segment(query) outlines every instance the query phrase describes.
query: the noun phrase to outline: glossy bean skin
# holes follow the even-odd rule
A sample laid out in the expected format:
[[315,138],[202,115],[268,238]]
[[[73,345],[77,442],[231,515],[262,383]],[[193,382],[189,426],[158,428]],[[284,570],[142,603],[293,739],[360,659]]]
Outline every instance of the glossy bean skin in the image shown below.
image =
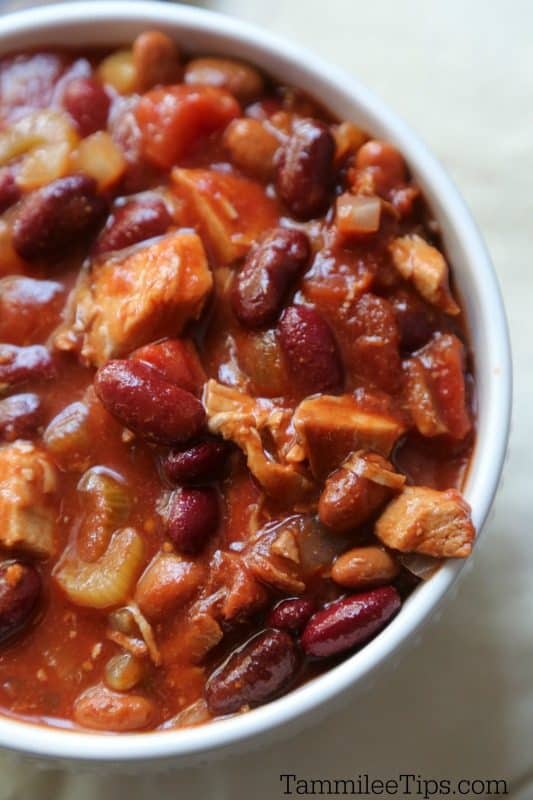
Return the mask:
[[29,380],[38,379],[44,380],[53,378],[55,374],[54,362],[49,350],[41,345],[33,345],[22,347],[0,343],[0,389],[17,385]]
[[233,311],[242,325],[251,329],[259,329],[276,321],[290,286],[297,276],[303,272],[309,262],[310,252],[309,240],[303,231],[275,228],[255,247],[249,252],[243,268],[238,276],[232,298]]
[[279,197],[284,201],[292,214],[301,219],[309,219],[317,216],[323,212],[327,206],[332,186],[335,149],[334,137],[326,124],[314,119],[302,119],[297,122],[287,143],[280,148],[277,155],[277,165],[276,186]]
[[206,696],[208,707],[211,713],[218,716],[235,713],[245,706],[257,706],[271,699],[289,684],[294,677],[298,668],[299,659],[295,645],[290,635],[283,631],[267,629],[250,640],[242,647],[234,652],[224,664],[209,678],[206,688]]
[[346,588],[354,590],[361,590],[390,583],[399,573],[400,567],[394,556],[383,548],[376,546],[354,548],[338,557],[331,570],[331,577],[336,583]]
[[81,136],[86,137],[106,127],[111,101],[104,87],[97,79],[90,77],[77,77],[67,83],[62,100],[63,106],[74,120]]
[[240,102],[249,103],[262,93],[264,82],[259,72],[249,65],[239,61],[231,59],[214,57],[204,57],[194,59],[188,62],[185,71],[184,79],[187,84],[193,85],[197,84],[210,86],[226,90],[236,97]]
[[383,193],[406,180],[407,175],[405,161],[399,151],[391,144],[378,140],[373,139],[368,141],[360,147],[356,155],[355,164],[358,169],[367,169],[371,171],[378,192]]
[[28,261],[57,258],[62,257],[72,246],[76,246],[102,223],[107,209],[107,203],[97,192],[96,181],[85,175],[77,174],[55,180],[43,188],[33,192],[24,199],[17,210],[13,224],[13,246],[19,256]]
[[95,255],[101,255],[105,253],[126,248],[150,238],[164,234],[168,229],[172,221],[167,208],[163,200],[155,195],[147,195],[136,200],[132,200],[115,209],[108,223],[97,240],[94,250]]
[[42,591],[40,574],[32,565],[16,560],[11,560],[0,563],[0,643],[22,630],[29,624],[37,611]]
[[300,391],[307,395],[319,392],[332,393],[341,391],[344,383],[344,372],[338,347],[331,328],[315,308],[295,305],[286,309],[282,315],[278,327],[279,339],[289,374]]
[[199,553],[218,528],[220,520],[220,505],[217,491],[211,487],[204,487],[194,488],[188,487],[179,489],[172,494],[167,513],[167,534],[178,551],[183,554],[192,555]]
[[305,653],[310,656],[323,658],[339,654],[368,641],[383,628],[400,608],[401,600],[395,588],[390,585],[350,596],[334,602],[311,617],[301,637],[301,644]]
[[145,92],[158,85],[178,82],[181,72],[179,48],[170,37],[159,31],[145,31],[137,37],[133,45],[133,59],[136,75],[137,88],[139,92]]
[[293,598],[280,601],[270,612],[267,618],[267,626],[293,633],[299,633],[305,626],[314,612],[315,608],[313,601],[307,598]]
[[154,723],[157,715],[154,703],[143,695],[117,692],[99,684],[84,691],[74,702],[73,713],[74,719],[80,726],[97,730],[123,732],[141,730]]
[[42,407],[39,396],[32,393],[25,393],[11,396],[0,400],[0,441],[14,441],[20,438],[29,438],[34,434],[43,421]]
[[165,476],[171,483],[182,484],[191,484],[216,480],[223,476],[226,471],[231,450],[231,446],[223,439],[209,438],[181,449],[173,449],[162,458],[162,469]]
[[125,426],[142,438],[162,444],[172,444],[186,441],[198,435],[202,430],[205,419],[205,412],[201,403],[190,393],[171,383],[156,369],[147,363],[131,359],[111,361],[98,370],[95,379],[95,389],[100,399],[109,412]]
[[233,163],[247,175],[265,182],[273,179],[275,172],[275,155],[279,147],[279,140],[265,126],[260,120],[246,117],[236,119],[231,122],[224,133],[223,141],[225,149]]

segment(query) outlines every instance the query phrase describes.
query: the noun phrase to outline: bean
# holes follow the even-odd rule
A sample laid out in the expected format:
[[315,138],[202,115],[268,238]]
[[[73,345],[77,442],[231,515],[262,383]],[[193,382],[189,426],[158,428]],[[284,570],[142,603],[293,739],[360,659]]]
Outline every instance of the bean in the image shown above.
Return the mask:
[[295,123],[292,134],[287,142],[278,151],[276,186],[279,197],[285,202],[292,214],[299,218],[308,219],[320,215],[327,207],[331,189],[333,185],[335,145],[334,137],[326,124],[315,119],[303,119]]
[[42,587],[40,574],[32,565],[16,560],[9,560],[0,564],[0,642],[4,641],[23,629],[29,624],[35,613],[40,599]]
[[218,527],[220,520],[220,508],[218,494],[214,488],[208,487],[200,488],[182,488],[173,493],[167,513],[167,534],[179,552],[187,554],[195,554],[201,551]]
[[96,182],[90,177],[81,174],[77,174],[55,180],[46,186],[28,195],[21,203],[15,215],[13,225],[13,246],[20,257],[28,261],[57,258],[68,255],[69,248],[76,245],[94,231],[103,220],[106,212],[106,202],[97,192]]
[[155,195],[147,195],[136,200],[132,200],[114,210],[105,228],[100,235],[95,245],[94,252],[96,256],[112,251],[124,249],[147,239],[164,234],[173,222],[164,201]]
[[370,140],[361,146],[356,154],[355,165],[358,169],[371,169],[378,193],[382,193],[406,180],[407,174],[405,162],[400,152],[391,144],[377,140]]
[[176,384],[183,389],[196,395],[200,395],[204,384],[207,379],[194,344],[190,339],[166,339],[139,348],[131,354],[131,358],[146,362],[154,367],[169,381]]
[[98,370],[95,379],[95,389],[100,399],[107,410],[125,426],[144,439],[164,444],[173,444],[183,442],[198,435],[204,426],[205,414],[202,403],[190,393],[171,383],[156,369],[146,362],[131,360],[112,360]]
[[301,639],[302,648],[307,655],[318,657],[326,657],[336,655],[366,642],[381,630],[397,612],[401,604],[400,598],[395,588],[390,585],[369,591],[357,594],[335,601],[312,616],[303,632]]
[[299,633],[305,626],[315,610],[314,604],[310,599],[304,598],[295,598],[280,601],[270,612],[267,618],[267,625],[270,627],[291,632]]
[[281,228],[275,228],[255,247],[250,250],[243,268],[238,276],[232,297],[233,310],[241,323],[248,328],[257,329],[268,325],[276,321],[290,286],[297,276],[303,272],[309,262],[310,252],[310,245],[306,234],[300,231]]
[[0,344],[0,390],[34,379],[49,379],[55,376],[55,369],[52,357],[48,349],[41,345],[34,345],[22,347],[6,344]]
[[179,80],[181,71],[179,51],[175,42],[167,35],[159,31],[145,31],[136,38],[133,45],[133,60],[136,76],[137,90],[142,93],[147,91],[155,86],[175,83]]
[[104,87],[97,79],[90,77],[77,77],[67,83],[62,100],[62,105],[74,120],[81,136],[86,137],[98,131],[106,128],[111,101]]
[[263,93],[264,85],[263,79],[259,72],[246,63],[231,59],[212,57],[192,59],[186,66],[184,79],[186,84],[197,84],[206,85],[227,90],[243,103],[249,103]]
[[214,438],[209,438],[179,450],[175,449],[171,451],[163,458],[162,467],[165,476],[171,483],[186,484],[213,481],[223,476],[226,471],[231,447],[227,441]]
[[145,666],[143,662],[132,654],[128,652],[123,652],[112,657],[107,663],[105,667],[105,679],[106,683],[110,689],[123,692],[131,689],[142,681],[145,673]]
[[291,306],[284,311],[278,327],[280,344],[284,355],[288,371],[295,386],[306,395],[322,392],[337,392],[342,389],[344,381],[344,373],[340,355],[336,341],[329,325],[314,308],[306,306]]
[[0,169],[0,213],[2,213],[12,206],[20,199],[21,193],[12,170],[8,168]]
[[223,143],[233,164],[250,176],[266,182],[274,178],[275,170],[274,158],[279,146],[279,139],[266,128],[262,121],[251,118],[240,118],[232,121],[224,132]]
[[35,394],[26,393],[11,396],[0,400],[0,439],[7,441],[14,441],[20,438],[30,438],[42,423],[42,410],[39,397]]
[[48,336],[57,325],[60,319],[60,314],[65,298],[65,288],[58,282],[31,278],[19,275],[10,275],[0,279],[0,339],[19,344],[29,344],[33,342],[45,341]]
[[299,661],[295,645],[290,635],[283,631],[268,629],[255,636],[242,647],[233,652],[225,663],[212,674],[206,686],[206,697],[209,710],[213,715],[224,715],[234,713],[246,706],[257,706],[271,699],[289,684],[296,674]]
[[86,689],[74,702],[73,713],[74,720],[77,724],[87,728],[106,731],[124,732],[144,729],[154,722],[157,715],[155,706],[152,701],[140,694],[125,694],[113,691],[101,684]]
[[357,547],[339,556],[332,567],[331,576],[336,583],[346,588],[360,590],[390,583],[398,574],[400,570],[398,562],[389,552],[378,546]]
[[202,583],[205,577],[204,569],[201,564],[191,560],[185,560],[175,553],[171,552],[161,552],[156,555],[139,580],[135,592],[135,599],[143,614],[151,621],[158,621],[183,606],[191,597]]
[[[319,517],[321,522],[331,530],[341,533],[354,530],[368,519],[388,500],[392,493],[390,488],[367,478],[344,465],[330,475],[326,482],[319,501]],[[379,468],[387,470],[394,470],[393,466],[379,454],[371,453],[364,456]]]

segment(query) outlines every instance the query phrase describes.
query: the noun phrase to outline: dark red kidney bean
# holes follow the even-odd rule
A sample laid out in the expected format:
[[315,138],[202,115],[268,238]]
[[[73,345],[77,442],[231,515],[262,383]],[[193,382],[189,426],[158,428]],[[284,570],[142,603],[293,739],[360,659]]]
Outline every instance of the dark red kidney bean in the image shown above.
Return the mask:
[[200,488],[184,488],[176,490],[171,497],[167,513],[167,534],[179,552],[186,554],[195,554],[200,552],[217,529],[220,521],[220,505],[217,491],[211,487],[202,487]]
[[233,652],[227,660],[210,677],[206,686],[206,701],[211,714],[218,716],[235,713],[245,706],[257,706],[273,698],[289,684],[294,677],[298,668],[299,660],[296,647],[290,635],[283,631],[268,629],[255,636],[242,647]]
[[367,641],[380,631],[400,608],[401,602],[399,594],[393,586],[386,586],[337,600],[311,617],[301,637],[301,645],[307,655],[318,657],[327,657],[341,653]]
[[154,195],[130,201],[113,210],[111,218],[96,243],[94,251],[97,255],[116,250],[120,250],[150,238],[164,234],[172,223],[170,214],[164,202],[158,197]]
[[0,388],[13,386],[32,379],[49,379],[55,376],[55,369],[52,357],[47,348],[41,345],[34,345],[21,347],[8,344],[0,344]]
[[19,438],[26,438],[34,434],[43,421],[42,409],[39,397],[32,393],[25,393],[11,396],[0,400],[0,439],[6,441],[13,441]]
[[315,609],[315,605],[310,599],[304,598],[295,598],[280,601],[270,612],[267,618],[267,625],[270,627],[288,631],[298,633],[303,629],[312,615]]
[[64,108],[74,120],[81,136],[86,137],[106,127],[111,101],[104,87],[97,79],[90,77],[78,77],[69,81],[65,87],[62,102]]
[[0,642],[4,641],[27,626],[33,617],[37,609],[41,594],[41,580],[40,575],[36,568],[29,564],[16,560],[11,560],[0,563]]
[[216,480],[226,473],[231,446],[224,440],[213,438],[209,438],[191,445],[183,449],[170,451],[162,460],[162,467],[164,475],[172,483],[184,484]]
[[403,352],[414,352],[427,343],[438,326],[437,316],[434,310],[417,297],[416,293],[400,290],[390,299],[394,309],[400,337],[400,347]]
[[344,382],[344,371],[338,347],[332,331],[328,324],[313,307],[303,306],[289,306],[284,312],[278,327],[280,344],[285,358],[287,368],[292,380],[299,390],[307,395],[320,392],[337,392],[342,390]]
[[200,401],[189,392],[168,381],[157,369],[145,362],[133,360],[112,360],[99,369],[95,377],[95,390],[106,409],[126,427],[144,439],[163,444],[172,444],[184,442],[199,435],[205,423],[205,411]]
[[257,329],[268,325],[276,321],[291,283],[307,266],[310,255],[310,246],[308,238],[304,232],[293,229],[275,228],[255,247],[250,250],[243,268],[237,278],[232,298],[233,310],[239,321],[248,328]]
[[301,219],[307,219],[320,215],[327,207],[333,182],[335,145],[334,137],[326,124],[314,119],[302,119],[295,123],[291,136],[278,152],[277,162],[276,186],[279,197],[285,202],[292,214]]
[[16,203],[20,199],[21,193],[12,170],[8,168],[0,169],[0,213],[2,213]]
[[19,256],[28,261],[43,259],[59,258],[69,254],[69,248],[77,245],[94,231],[103,222],[107,209],[107,204],[103,197],[98,194],[96,182],[87,175],[76,174],[58,179],[28,195],[21,203],[15,215],[13,223],[13,246]]

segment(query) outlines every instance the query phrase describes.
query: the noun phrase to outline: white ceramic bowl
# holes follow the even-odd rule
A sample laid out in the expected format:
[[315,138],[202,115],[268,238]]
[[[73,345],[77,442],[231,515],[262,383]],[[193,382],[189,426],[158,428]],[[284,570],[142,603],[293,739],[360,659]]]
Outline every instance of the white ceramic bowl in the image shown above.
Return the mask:
[[[394,142],[406,157],[441,226],[446,248],[453,266],[455,281],[467,313],[475,364],[478,398],[477,443],[465,490],[478,531],[484,523],[496,491],[506,452],[511,404],[511,362],[507,326],[499,289],[486,249],[466,206],[441,166],[405,124],[353,78],[306,51],[240,21],[189,7],[153,2],[115,2],[108,0],[51,6],[8,16],[0,19],[0,53],[51,45],[88,46],[126,44],[144,29],[157,27],[171,34],[187,51],[229,55],[249,60],[277,78],[305,90],[340,118],[353,120],[377,136]],[[113,736],[69,731],[23,723],[0,717],[0,746],[42,758],[52,758],[66,763],[81,762],[134,769],[152,764],[189,764],[250,746],[261,746],[269,736],[295,730],[346,700],[346,690],[367,690],[377,667],[395,662],[402,646],[432,614],[461,571],[463,561],[452,561],[413,593],[391,624],[373,642],[338,666],[278,700],[243,715],[187,730]]]

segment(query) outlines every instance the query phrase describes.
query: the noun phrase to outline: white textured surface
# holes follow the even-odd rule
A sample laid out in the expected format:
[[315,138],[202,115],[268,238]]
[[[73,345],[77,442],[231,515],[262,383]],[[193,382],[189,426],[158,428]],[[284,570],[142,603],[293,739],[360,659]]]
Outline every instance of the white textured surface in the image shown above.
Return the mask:
[[249,19],[304,44],[351,71],[377,92],[422,135],[456,180],[486,238],[503,287],[510,319],[517,375],[514,430],[508,467],[491,521],[455,597],[446,602],[440,621],[427,629],[421,643],[406,654],[396,670],[379,675],[371,692],[319,726],[277,747],[231,760],[208,771],[189,770],[156,778],[102,778],[38,771],[4,756],[0,760],[0,799],[106,800],[124,795],[130,800],[187,796],[264,800],[282,796],[278,773],[287,772],[309,777],[345,777],[364,772],[384,779],[406,771],[428,777],[506,778],[517,786],[533,771],[533,639],[530,620],[533,609],[533,551],[529,446],[533,443],[533,417],[528,406],[530,392],[533,280],[528,235],[531,224],[533,157],[533,53],[531,46],[533,7],[527,0],[445,0],[319,0],[215,0],[204,5]]

